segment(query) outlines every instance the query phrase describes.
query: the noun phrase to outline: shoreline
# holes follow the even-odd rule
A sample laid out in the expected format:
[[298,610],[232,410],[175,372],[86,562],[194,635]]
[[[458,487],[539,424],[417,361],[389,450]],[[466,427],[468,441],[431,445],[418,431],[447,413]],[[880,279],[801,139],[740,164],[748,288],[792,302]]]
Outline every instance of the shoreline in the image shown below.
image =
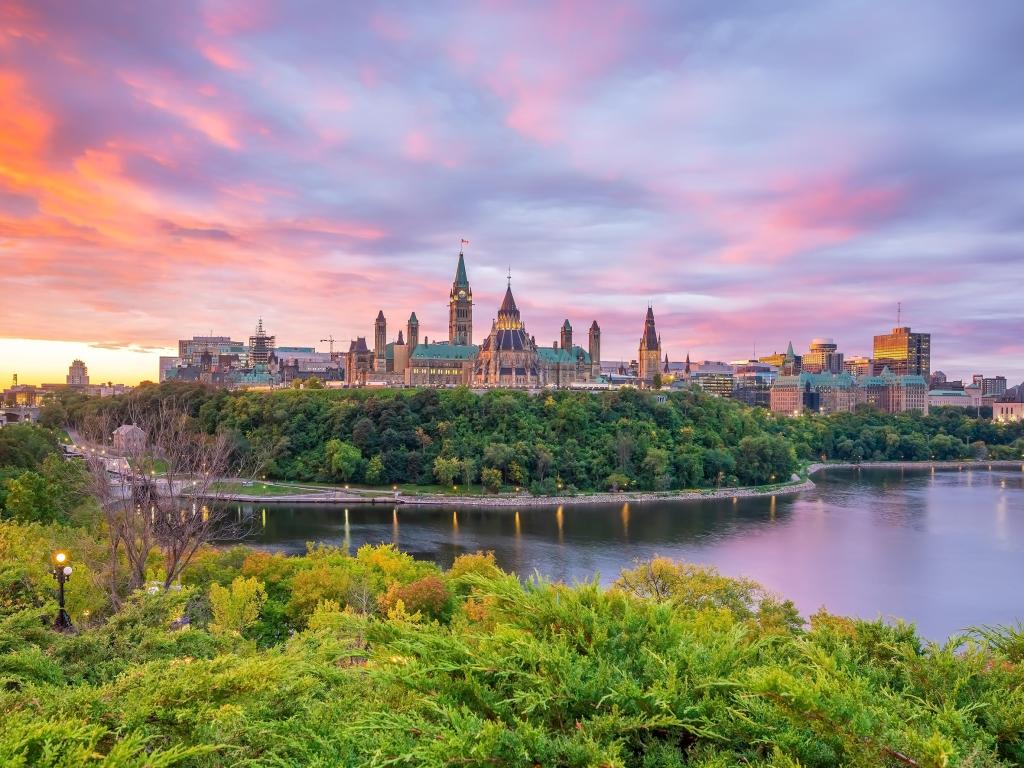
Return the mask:
[[749,498],[790,495],[816,487],[810,476],[827,469],[930,469],[947,471],[980,468],[987,470],[1004,469],[1024,470],[1024,460],[968,460],[930,461],[893,461],[813,463],[806,467],[806,477],[772,486],[752,486],[684,491],[640,491],[608,492],[567,496],[534,496],[527,494],[487,496],[454,496],[430,494],[419,496],[390,495],[362,496],[327,490],[321,493],[268,496],[251,496],[232,494],[216,497],[217,501],[269,504],[275,503],[427,506],[492,507],[558,506],[658,502],[687,502],[705,500]]

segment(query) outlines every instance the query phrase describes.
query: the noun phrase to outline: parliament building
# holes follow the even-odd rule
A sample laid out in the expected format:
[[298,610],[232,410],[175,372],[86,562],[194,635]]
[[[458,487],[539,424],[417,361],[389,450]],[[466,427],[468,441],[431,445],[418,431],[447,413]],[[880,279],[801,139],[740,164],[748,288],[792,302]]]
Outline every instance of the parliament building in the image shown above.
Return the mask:
[[532,389],[586,385],[600,380],[600,329],[596,321],[590,325],[586,349],[573,343],[573,331],[568,319],[562,325],[558,339],[550,346],[538,346],[534,337],[528,333],[512,293],[510,277],[502,303],[486,337],[478,347],[473,342],[473,296],[466,269],[464,254],[461,249],[449,298],[448,340],[431,342],[426,335],[421,340],[418,321],[413,311],[403,334],[401,329],[393,342],[387,342],[387,322],[382,310],[376,318],[373,350],[369,349],[363,336],[352,342],[346,360],[347,378],[351,386],[369,385],[445,387],[458,386]]

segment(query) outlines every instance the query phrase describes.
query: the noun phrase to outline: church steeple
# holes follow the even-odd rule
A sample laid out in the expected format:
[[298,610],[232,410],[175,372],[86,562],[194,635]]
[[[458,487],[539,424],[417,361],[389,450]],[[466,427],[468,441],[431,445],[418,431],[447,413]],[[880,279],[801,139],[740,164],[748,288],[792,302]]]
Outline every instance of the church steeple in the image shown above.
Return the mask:
[[450,293],[449,316],[449,340],[451,344],[467,345],[472,343],[472,292],[470,287],[466,270],[463,251],[460,247],[456,272]]

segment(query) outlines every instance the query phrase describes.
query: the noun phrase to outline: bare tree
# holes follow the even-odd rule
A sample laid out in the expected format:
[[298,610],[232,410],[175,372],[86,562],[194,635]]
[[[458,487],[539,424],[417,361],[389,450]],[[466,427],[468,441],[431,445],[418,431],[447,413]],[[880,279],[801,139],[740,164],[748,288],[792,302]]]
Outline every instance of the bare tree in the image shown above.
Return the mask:
[[[159,553],[163,588],[170,588],[202,546],[211,542],[244,538],[250,524],[237,516],[223,504],[223,478],[238,474],[239,467],[232,459],[231,441],[223,432],[211,436],[200,431],[185,411],[172,402],[161,402],[146,412],[135,406],[129,407],[126,422],[140,431],[126,430],[113,441],[115,415],[111,414],[92,423],[85,448],[95,494],[103,509],[109,543],[108,579],[114,600],[120,591],[141,588],[147,581],[152,555]],[[118,573],[122,553],[128,573]]]

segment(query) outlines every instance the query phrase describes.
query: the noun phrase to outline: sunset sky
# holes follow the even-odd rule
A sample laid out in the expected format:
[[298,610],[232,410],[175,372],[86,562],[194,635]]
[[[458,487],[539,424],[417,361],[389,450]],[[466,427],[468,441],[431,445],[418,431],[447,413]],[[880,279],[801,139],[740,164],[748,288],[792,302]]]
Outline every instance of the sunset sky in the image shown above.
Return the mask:
[[893,327],[901,300],[904,324],[932,333],[933,365],[954,377],[1003,373],[1015,384],[1024,378],[1024,11],[1022,2],[905,1],[529,3],[153,2],[0,2],[0,383],[62,381],[72,357],[85,359],[94,381],[156,379],[157,359],[183,337],[210,332],[247,338],[260,315],[280,344],[321,346],[320,338],[372,337],[374,315],[383,308],[393,337],[414,309],[426,337],[447,336],[447,300],[461,237],[465,237],[478,343],[497,311],[508,268],[527,330],[547,345],[567,316],[581,338],[594,318],[602,326],[605,358],[634,357],[649,301],[670,358],[731,360],[831,335],[847,355],[870,354],[871,336]]

